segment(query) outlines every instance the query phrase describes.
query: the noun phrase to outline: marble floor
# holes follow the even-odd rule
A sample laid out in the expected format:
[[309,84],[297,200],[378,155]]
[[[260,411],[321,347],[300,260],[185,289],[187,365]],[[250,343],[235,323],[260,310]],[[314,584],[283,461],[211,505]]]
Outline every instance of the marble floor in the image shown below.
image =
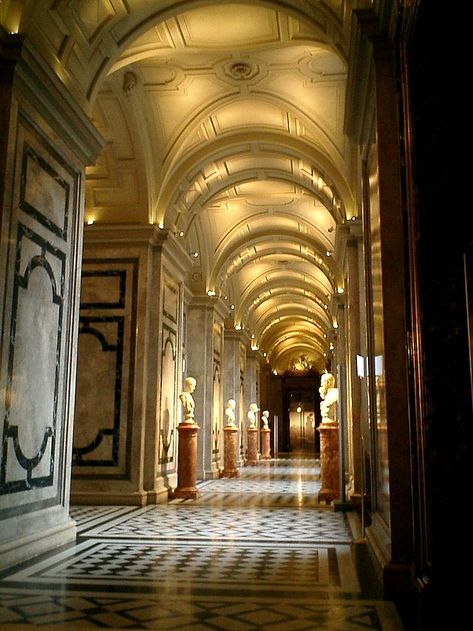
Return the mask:
[[200,496],[195,500],[172,500],[168,504],[141,508],[117,506],[71,507],[71,514],[77,523],[77,539],[75,543],[0,574],[0,629],[23,629],[42,628],[78,630],[94,628],[125,629],[244,631],[259,629],[275,631],[317,630],[324,631],[402,631],[403,627],[393,604],[382,599],[379,588],[366,563],[360,563],[359,544],[355,541],[348,514],[316,501],[320,486],[318,460],[309,458],[280,458],[262,462],[255,467],[242,467],[238,478],[211,480],[199,484]]

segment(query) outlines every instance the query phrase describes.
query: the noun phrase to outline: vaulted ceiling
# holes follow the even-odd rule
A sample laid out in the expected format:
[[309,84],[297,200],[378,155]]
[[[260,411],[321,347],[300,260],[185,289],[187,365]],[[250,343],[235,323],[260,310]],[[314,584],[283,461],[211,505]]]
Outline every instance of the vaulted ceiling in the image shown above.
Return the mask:
[[[152,2],[148,0],[95,0],[88,2],[51,2],[50,12],[36,13],[39,22],[49,20],[50,27],[68,34],[55,42],[64,82],[81,92],[92,119],[106,142],[98,161],[86,171],[86,222],[100,224],[156,224],[178,235],[193,262],[189,282],[194,291],[222,298],[227,305],[231,326],[246,329],[273,369],[282,372],[301,354],[321,370],[330,354],[330,344],[336,323],[330,307],[333,296],[344,292],[344,280],[336,260],[337,235],[340,225],[356,220],[353,189],[352,157],[343,129],[347,70],[344,49],[347,26],[342,22],[349,3],[335,0],[304,2]],[[55,35],[43,25],[38,42]]]

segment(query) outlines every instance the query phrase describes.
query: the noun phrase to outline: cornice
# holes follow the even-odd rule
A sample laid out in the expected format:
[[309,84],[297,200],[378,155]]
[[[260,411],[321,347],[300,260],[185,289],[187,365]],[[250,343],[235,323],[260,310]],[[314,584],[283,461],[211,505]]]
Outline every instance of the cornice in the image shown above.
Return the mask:
[[131,246],[136,245],[150,244],[156,231],[156,226],[152,225],[135,225],[117,224],[101,225],[96,224],[84,227],[84,245],[101,244],[126,244]]
[[29,107],[40,114],[50,126],[52,131],[77,157],[82,165],[91,165],[95,160],[106,143],[84,111],[34,48],[31,42],[16,35],[2,37],[1,51],[4,57],[6,49],[15,52],[17,59],[15,65],[13,78],[14,86],[18,92],[24,96]]

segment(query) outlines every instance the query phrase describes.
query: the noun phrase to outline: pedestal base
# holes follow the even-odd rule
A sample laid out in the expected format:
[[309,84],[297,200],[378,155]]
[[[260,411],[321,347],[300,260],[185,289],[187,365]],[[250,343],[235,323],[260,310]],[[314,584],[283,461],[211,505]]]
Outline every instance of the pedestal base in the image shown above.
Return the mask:
[[227,426],[224,429],[224,467],[220,475],[222,477],[227,477],[232,478],[240,476],[237,464],[237,446],[238,431],[237,427]]
[[249,427],[247,430],[247,458],[245,464],[247,466],[255,466],[258,461],[258,451],[257,446],[258,430],[257,428]]
[[270,447],[270,440],[271,430],[263,428],[261,431],[261,458],[266,460],[271,458]]
[[180,423],[177,428],[179,434],[178,457],[178,485],[172,494],[173,498],[195,499],[201,494],[197,491],[196,484],[197,439],[199,427],[196,423]]
[[190,488],[182,487],[178,487],[170,494],[170,499],[196,499],[201,496],[201,492],[200,492],[194,487],[188,487]]
[[321,482],[321,489],[318,495],[318,502],[324,501],[328,504],[339,497],[339,446],[338,442],[339,430],[337,422],[328,422],[319,424],[318,430],[320,434],[320,460]]

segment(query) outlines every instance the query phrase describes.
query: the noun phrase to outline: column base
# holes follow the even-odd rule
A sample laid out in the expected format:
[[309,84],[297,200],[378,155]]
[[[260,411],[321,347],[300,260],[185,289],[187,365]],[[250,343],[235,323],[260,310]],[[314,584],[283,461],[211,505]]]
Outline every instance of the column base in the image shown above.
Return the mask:
[[220,473],[220,478],[235,478],[240,476],[240,471],[236,468],[234,469],[223,469]]
[[177,488],[173,491],[170,492],[169,499],[196,499],[202,496],[202,493],[195,488],[188,488],[182,487],[184,488]]
[[318,501],[321,502],[325,501],[327,503],[325,504],[330,504],[332,501],[338,497],[338,494],[336,490],[330,489],[321,489],[319,492],[318,497]]
[[60,524],[56,527],[52,527],[43,529],[39,528],[37,533],[26,535],[28,536],[20,536],[0,544],[0,570],[3,570],[22,562],[29,560],[46,552],[50,552],[64,545],[73,543],[76,539],[77,534],[75,521],[69,518],[65,522]]

